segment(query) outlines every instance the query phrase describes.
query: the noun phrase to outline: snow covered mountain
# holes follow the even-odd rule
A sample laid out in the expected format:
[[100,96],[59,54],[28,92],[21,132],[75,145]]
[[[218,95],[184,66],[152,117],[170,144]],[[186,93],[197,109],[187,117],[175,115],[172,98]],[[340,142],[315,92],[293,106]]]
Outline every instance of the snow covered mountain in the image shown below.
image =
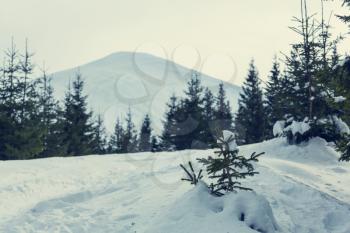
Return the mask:
[[[142,53],[120,52],[115,53],[96,61],[75,68],[52,74],[53,79],[52,82],[56,95],[59,99],[63,99],[64,94],[68,86],[69,80],[73,80],[78,71],[81,73],[86,84],[85,88],[89,104],[95,113],[99,113],[103,115],[108,132],[113,131],[115,121],[117,116],[124,117],[130,105],[134,118],[135,125],[140,125],[145,114],[150,114],[153,122],[153,127],[156,133],[160,133],[162,126],[162,120],[166,108],[166,104],[172,94],[182,95],[188,80],[191,76],[191,70],[175,63],[149,54]],[[225,88],[233,110],[237,110],[238,95],[241,88],[225,82]],[[218,86],[222,81],[201,73],[202,84],[208,87],[216,94]]]
[[[257,170],[260,174],[245,180],[243,185],[254,189],[258,196],[242,191],[237,194],[228,195],[223,198],[213,198],[199,186],[195,188],[186,182],[179,181],[184,174],[178,164],[193,159],[214,154],[212,150],[202,151],[190,150],[173,152],[126,154],[61,158],[51,158],[26,161],[0,161],[0,200],[0,232],[13,233],[45,233],[49,232],[62,233],[148,233],[255,233],[259,232],[274,233],[350,233],[350,181],[349,176],[350,164],[337,162],[339,154],[322,139],[317,138],[302,146],[288,145],[282,137],[267,142],[239,147],[241,155],[249,155],[253,152],[266,152],[257,164]],[[240,219],[240,211],[246,209],[244,220]]]

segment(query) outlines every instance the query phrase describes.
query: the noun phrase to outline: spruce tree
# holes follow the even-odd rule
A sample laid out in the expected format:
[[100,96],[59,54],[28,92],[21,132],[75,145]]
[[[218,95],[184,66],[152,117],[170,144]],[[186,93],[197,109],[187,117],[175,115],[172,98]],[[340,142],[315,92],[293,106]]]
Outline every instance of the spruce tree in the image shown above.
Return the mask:
[[267,130],[266,134],[270,139],[273,135],[272,134],[274,124],[279,120],[283,119],[285,114],[284,109],[284,101],[283,90],[284,86],[282,86],[283,81],[281,77],[280,67],[278,61],[277,63],[277,58],[275,58],[270,74],[265,90],[266,102],[266,112],[268,120],[267,123]]
[[143,152],[151,151],[152,147],[151,140],[151,136],[152,132],[151,127],[151,121],[149,115],[147,114],[144,119],[141,127],[139,139],[138,151]]
[[205,124],[203,118],[203,88],[201,84],[200,78],[198,73],[194,72],[193,71],[191,79],[187,82],[187,88],[185,91],[185,96],[182,100],[180,105],[178,109],[177,122],[178,120],[177,129],[177,139],[175,144],[177,149],[202,149],[204,145],[205,148],[209,147],[201,142],[201,134],[202,136],[205,129]]
[[17,77],[19,70],[18,52],[12,40],[12,45],[10,49],[6,50],[5,54],[4,63],[2,68],[1,85],[0,94],[1,92],[0,107],[0,159],[4,160],[11,159],[16,159],[9,154],[8,147],[12,144],[11,138],[16,130],[16,118],[17,120],[16,112],[18,112],[19,108],[15,101]]
[[227,100],[223,82],[219,84],[219,89],[218,94],[216,98],[216,103],[214,111],[214,115],[215,121],[214,125],[215,136],[218,138],[222,131],[227,130],[232,130],[233,124],[233,118],[230,105],[230,102]]
[[33,66],[27,48],[21,60],[18,50],[17,50],[13,42],[11,48],[6,51],[5,56],[6,65],[3,68],[1,84],[1,103],[0,103],[2,123],[7,125],[0,126],[3,130],[0,134],[1,141],[0,144],[0,157],[4,159],[30,159],[35,158],[40,154],[43,149],[42,144],[42,137],[43,133],[39,114],[37,110],[39,107],[38,94],[35,88],[37,83],[36,81],[28,81]]
[[[294,18],[298,25],[290,28],[302,37],[302,41],[292,45],[292,49],[291,56],[286,58],[288,80],[292,83],[292,88],[289,88],[287,94],[290,103],[287,107],[286,111],[285,128],[284,132],[288,139],[289,143],[298,143],[306,141],[313,137],[321,137],[329,141],[336,141],[341,137],[341,133],[336,125],[336,121],[340,116],[340,109],[335,107],[333,97],[333,91],[329,82],[334,78],[332,66],[336,59],[334,53],[330,54],[334,49],[339,39],[331,40],[331,35],[329,31],[330,26],[325,24],[323,14],[320,23],[316,23],[314,16],[309,16],[307,6],[305,0],[301,0],[302,5],[301,10],[302,13],[301,18]],[[300,132],[295,132],[295,125],[304,125],[307,130]]]
[[126,126],[122,143],[122,153],[126,153],[135,152],[137,151],[137,137],[134,123],[133,123],[131,110],[130,107],[126,117]]
[[109,153],[122,153],[123,142],[124,136],[124,129],[121,121],[119,117],[118,117],[115,125],[114,132],[111,137],[109,143],[109,150],[108,148]]
[[39,157],[61,156],[65,156],[67,151],[67,146],[64,142],[64,133],[63,129],[64,123],[63,112],[58,102],[53,95],[53,89],[51,85],[51,78],[47,76],[46,72],[47,71],[43,70],[43,74],[40,80],[39,87],[40,117],[42,122],[43,136],[43,150],[40,154]]
[[[255,169],[251,162],[258,162],[258,157],[264,153],[257,154],[254,152],[248,159],[244,156],[238,154],[239,151],[236,144],[233,133],[227,131],[223,131],[223,136],[219,139],[219,143],[220,150],[215,152],[216,156],[214,157],[210,156],[204,159],[198,159],[199,162],[206,166],[206,169],[210,179],[214,179],[214,183],[209,186],[213,195],[221,196],[229,192],[235,192],[240,189],[243,190],[252,190],[243,186],[238,180],[244,179],[248,176],[253,176],[259,173],[253,170]],[[198,177],[201,177],[201,173],[199,173]],[[193,179],[189,179],[190,181]]]
[[[349,28],[350,26],[350,15],[337,15],[340,20],[341,20],[345,23],[349,24]],[[349,8],[350,11],[350,0],[343,0],[343,4],[341,4],[345,7]]]
[[235,127],[238,133],[237,138],[239,143],[244,144],[248,144],[260,142],[265,139],[266,125],[266,118],[265,109],[263,103],[263,97],[257,70],[256,70],[253,60],[250,64],[250,66],[247,77],[242,88],[242,92],[240,95],[238,112],[235,121]]
[[83,94],[84,83],[82,79],[81,74],[78,73],[75,80],[73,82],[73,90],[70,90],[70,86],[67,91],[64,104],[65,105],[64,114],[65,122],[64,126],[65,142],[67,145],[67,155],[78,156],[85,155],[89,154],[93,152],[91,143],[93,139],[93,130],[91,116],[92,118],[92,113],[87,110],[87,101],[86,103],[87,96]]
[[214,133],[215,125],[215,111],[214,106],[215,102],[215,98],[211,91],[207,87],[204,92],[203,103],[203,124],[204,124],[202,133],[200,141],[208,145],[209,149],[210,148],[214,147],[215,143]]
[[102,117],[100,114],[97,117],[93,126],[93,137],[91,145],[92,147],[92,153],[102,155],[102,154],[106,154],[107,150],[107,142],[105,129]]
[[177,120],[178,104],[177,97],[173,94],[170,98],[169,102],[167,103],[167,107],[168,109],[165,115],[165,118],[163,122],[163,130],[161,138],[161,144],[162,150],[167,151],[172,151],[176,149],[177,149],[175,143],[176,143],[177,133]]

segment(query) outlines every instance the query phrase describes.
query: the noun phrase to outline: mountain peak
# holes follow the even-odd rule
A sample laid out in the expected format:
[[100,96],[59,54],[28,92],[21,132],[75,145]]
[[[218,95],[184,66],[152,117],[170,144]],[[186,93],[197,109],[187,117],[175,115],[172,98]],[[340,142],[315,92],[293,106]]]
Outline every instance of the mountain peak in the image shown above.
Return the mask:
[[[139,126],[145,114],[150,114],[153,121],[153,127],[156,133],[160,133],[162,128],[162,119],[166,109],[166,104],[173,93],[178,96],[182,95],[193,70],[177,64],[173,62],[150,54],[124,51],[110,54],[102,58],[83,65],[79,66],[79,71],[85,81],[85,92],[88,96],[88,101],[89,105],[95,112],[103,115],[107,130],[112,133],[114,127],[114,123],[117,117],[125,114],[130,106],[133,113],[135,124]],[[76,74],[78,67],[60,72],[54,73],[52,81],[56,97],[62,99],[68,85],[69,81],[73,79]],[[233,110],[237,109],[238,94],[241,88],[225,82],[225,88]],[[201,73],[200,77],[203,85],[210,88],[216,94],[218,86],[222,81]]]

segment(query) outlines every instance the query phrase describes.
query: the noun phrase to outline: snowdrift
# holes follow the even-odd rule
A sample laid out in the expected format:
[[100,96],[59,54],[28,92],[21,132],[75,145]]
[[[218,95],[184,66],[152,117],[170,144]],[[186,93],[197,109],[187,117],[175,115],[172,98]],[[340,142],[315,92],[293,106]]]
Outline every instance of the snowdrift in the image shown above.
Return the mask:
[[169,210],[161,217],[157,219],[150,224],[152,227],[145,232],[152,233],[214,233],[223,233],[232,232],[249,233],[253,232],[274,233],[279,229],[268,201],[264,197],[251,192],[243,191],[236,194],[233,193],[222,197],[215,197],[209,194],[209,191],[204,183],[199,183],[196,187],[177,200]]
[[201,151],[192,150],[173,152],[128,154],[122,155],[91,156],[72,158],[53,158],[25,161],[0,161],[0,232],[9,233],[173,233],[255,233],[259,230],[268,233],[350,233],[350,164],[337,162],[339,154],[322,139],[313,139],[309,143],[299,146],[288,146],[283,138],[278,138],[267,142],[239,147],[241,155],[249,155],[253,152],[267,152],[261,158],[256,168],[260,174],[245,180],[242,185],[253,189],[257,194],[244,192],[219,198],[209,195],[203,186],[194,187],[180,180],[184,173],[178,165],[190,160],[194,162],[196,158],[213,155],[213,150]]

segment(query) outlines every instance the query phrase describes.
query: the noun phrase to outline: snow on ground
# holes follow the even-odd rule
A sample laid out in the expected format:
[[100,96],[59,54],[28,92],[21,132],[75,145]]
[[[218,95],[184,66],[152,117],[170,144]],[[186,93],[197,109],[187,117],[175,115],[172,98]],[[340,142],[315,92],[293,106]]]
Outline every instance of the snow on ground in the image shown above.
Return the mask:
[[[237,207],[235,203],[242,202],[249,207],[248,201],[234,201],[245,196],[254,203],[258,200],[267,200],[266,208],[260,209],[265,212],[270,205],[277,224],[280,228],[278,232],[295,233],[350,233],[350,217],[350,164],[337,162],[338,154],[321,139],[314,139],[308,144],[297,146],[288,146],[282,138],[261,143],[240,147],[240,153],[247,155],[253,152],[266,152],[258,164],[257,168],[260,174],[246,180],[243,184],[253,188],[258,195],[242,193],[236,196],[216,201],[211,196],[204,196],[199,186],[195,189],[185,182],[179,181],[183,174],[179,164],[200,157],[211,155],[212,151],[187,151],[163,153],[145,153],[122,155],[90,156],[74,158],[54,158],[26,161],[10,161],[0,162],[0,232],[12,233],[16,232],[31,233],[82,233],[86,232],[141,233],[197,233],[211,233],[215,223],[218,229],[217,233],[243,233],[258,232],[249,228],[246,223],[237,221]],[[197,195],[203,206],[187,201]],[[260,216],[252,216],[254,220]],[[180,231],[181,228],[190,232]],[[188,227],[189,222],[194,227]]]

